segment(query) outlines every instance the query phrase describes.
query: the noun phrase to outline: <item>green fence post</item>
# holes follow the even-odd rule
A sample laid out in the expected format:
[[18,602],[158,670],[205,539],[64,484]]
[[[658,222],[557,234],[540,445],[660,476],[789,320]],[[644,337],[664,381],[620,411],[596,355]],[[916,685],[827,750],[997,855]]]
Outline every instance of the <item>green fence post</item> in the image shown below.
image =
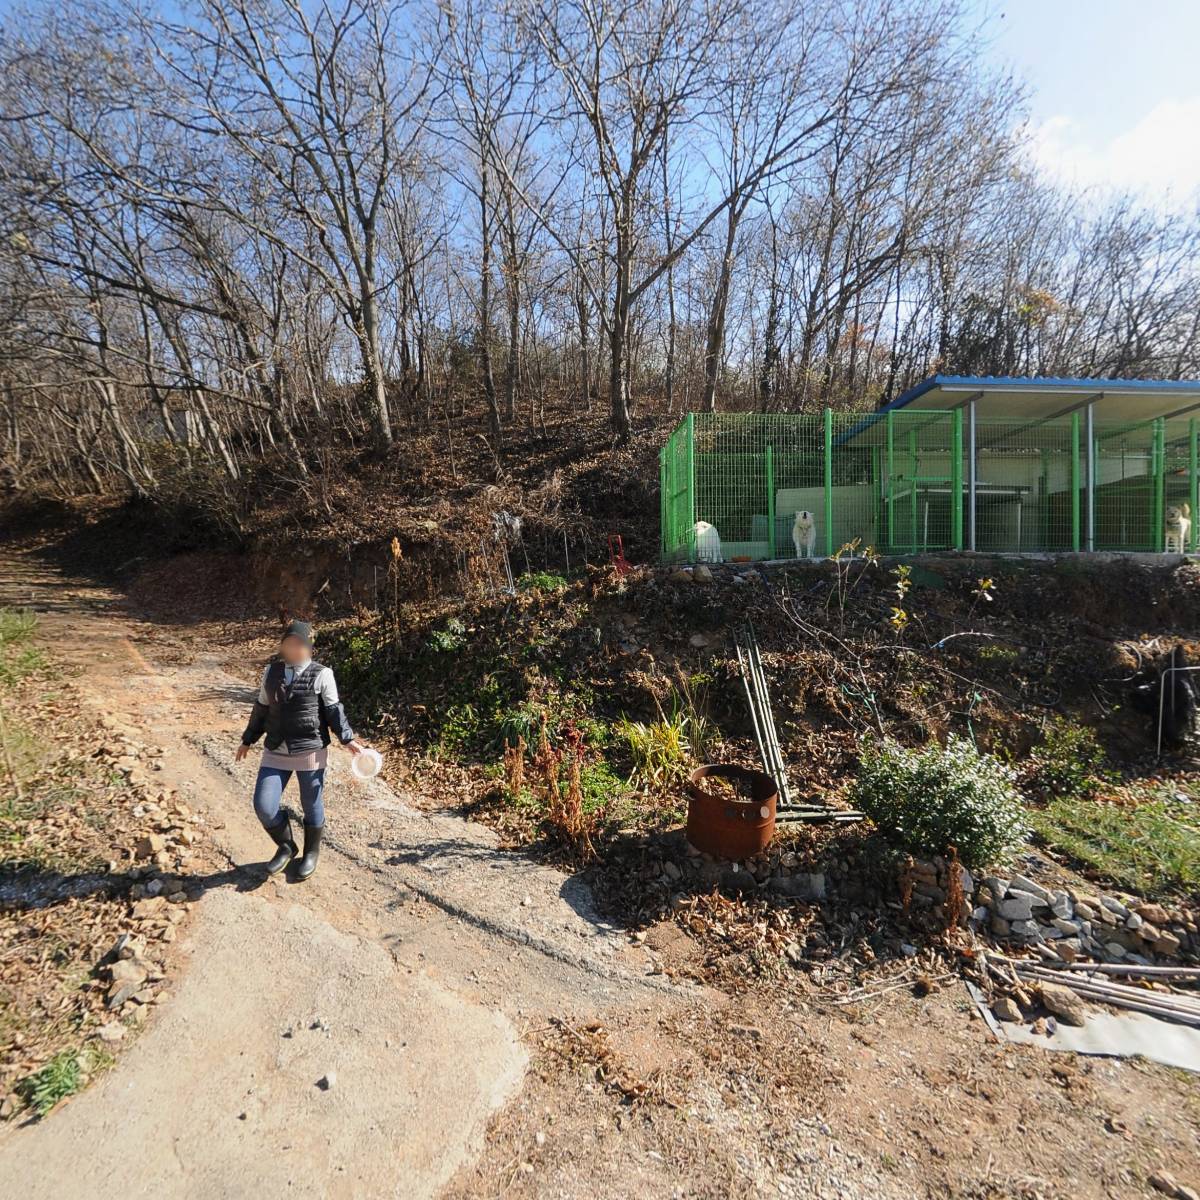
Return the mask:
[[1079,459],[1080,445],[1080,424],[1079,413],[1075,411],[1072,415],[1071,434],[1071,484],[1072,549],[1076,552],[1080,550],[1080,463]]
[[768,540],[768,558],[772,560],[776,558],[776,543],[775,496],[773,462],[773,446],[769,443],[765,449],[765,470],[767,497]]
[[833,510],[832,483],[832,410],[827,406],[824,411],[824,513],[826,556],[832,558],[834,541],[832,524]]
[[667,447],[670,443],[668,439],[667,445],[660,449],[659,458],[660,502],[660,561],[665,561],[667,552],[667,540],[668,506],[667,493],[668,489],[667,472]]
[[1152,551],[1160,551],[1163,547],[1163,533],[1165,487],[1165,421],[1161,418],[1156,418],[1154,424],[1154,487],[1151,547]]
[[952,537],[954,549],[959,551],[963,550],[963,503],[962,486],[963,416],[961,407],[953,410],[951,476],[952,514]]
[[888,412],[886,416],[886,432],[887,526],[888,548],[889,553],[895,553],[895,522],[893,486],[894,480],[894,412]]
[[694,413],[688,412],[686,420],[686,446],[688,526],[686,533],[689,543],[689,561],[695,561],[695,535],[694,526],[697,519],[696,510],[695,477]]
[[1200,506],[1200,442],[1198,442],[1198,430],[1196,418],[1191,418],[1189,422],[1189,501],[1191,510],[1190,517],[1191,522],[1189,540],[1189,552],[1195,553],[1197,545],[1197,524],[1200,517],[1198,510]]
[[917,432],[914,428],[908,435],[910,467],[909,482],[910,512],[910,531],[911,535],[910,552],[914,554],[918,552],[918,510],[917,483],[919,467],[917,440]]

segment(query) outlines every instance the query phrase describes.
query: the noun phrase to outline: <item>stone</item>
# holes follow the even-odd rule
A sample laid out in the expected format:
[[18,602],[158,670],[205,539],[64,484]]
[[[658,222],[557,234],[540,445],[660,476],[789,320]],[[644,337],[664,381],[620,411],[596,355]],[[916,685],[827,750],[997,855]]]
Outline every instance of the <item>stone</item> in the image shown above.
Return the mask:
[[982,905],[973,909],[971,913],[971,919],[977,924],[981,925],[988,920],[990,911],[986,905]]
[[1053,920],[1053,926],[1059,931],[1067,936],[1077,936],[1081,931],[1081,927],[1079,922],[1071,919],[1065,919],[1061,917],[1055,916]]
[[1041,988],[1042,1001],[1047,1009],[1057,1018],[1065,1024],[1075,1026],[1084,1026],[1087,1020],[1087,1006],[1080,997],[1069,989],[1055,984],[1043,984]]
[[1075,962],[1080,956],[1081,951],[1079,943],[1072,939],[1065,939],[1058,942],[1055,948],[1059,956],[1064,962],[1071,963]]
[[690,583],[692,578],[691,571],[683,568],[679,568],[672,572],[669,577],[672,581],[682,583]]
[[1106,907],[1101,907],[1097,912],[1097,917],[1100,923],[1111,928],[1115,928],[1119,924],[1119,919],[1118,915]]
[[1127,952],[1125,947],[1116,941],[1105,943],[1104,948],[1106,954],[1115,959],[1123,959]]
[[670,880],[678,880],[682,874],[681,870],[675,862],[669,860],[664,863],[663,870],[663,874]]
[[159,915],[167,904],[164,897],[153,897],[137,900],[133,906],[132,913],[133,919],[142,920]]
[[111,965],[110,970],[111,979],[115,983],[132,983],[140,985],[146,977],[147,971],[144,965],[132,959],[120,959]]
[[1168,912],[1160,905],[1152,903],[1144,903],[1137,906],[1133,911],[1145,921],[1157,926],[1166,925],[1170,920]]
[[1011,927],[1008,921],[997,915],[993,915],[990,922],[991,932],[996,936],[1002,938],[1008,938],[1011,934]]
[[165,840],[160,834],[151,834],[140,839],[136,845],[135,852],[138,858],[151,858],[165,849]]
[[825,898],[826,891],[825,876],[820,873],[798,873],[790,876],[773,878],[768,885],[771,890],[779,894],[808,901],[819,901]]
[[1006,996],[997,1001],[993,1006],[993,1011],[996,1017],[1001,1021],[1009,1023],[1019,1023],[1022,1019],[1022,1014],[1014,999]]
[[1100,903],[1103,909],[1109,911],[1122,920],[1129,916],[1129,910],[1121,901],[1109,896],[1100,896]]
[[1038,924],[1034,919],[1014,921],[1010,923],[1013,935],[1029,941],[1041,940],[1042,934]]
[[98,1035],[101,1040],[107,1043],[114,1043],[123,1039],[126,1033],[126,1028],[118,1022],[111,1022],[102,1026],[98,1030]]
[[1007,898],[999,902],[996,911],[999,916],[1009,921],[1028,921],[1033,915],[1033,904],[1031,898],[1026,895],[1014,895],[1011,891]]
[[337,1078],[335,1071],[330,1070],[317,1081],[317,1086],[324,1091],[328,1091],[336,1086]]
[[151,897],[159,895],[162,891],[164,885],[160,879],[152,879],[145,885],[144,894]]
[[1174,1177],[1170,1172],[1164,1170],[1155,1172],[1149,1176],[1148,1181],[1153,1188],[1162,1193],[1173,1197],[1177,1195],[1179,1185]]
[[989,876],[984,879],[984,885],[988,888],[992,895],[993,899],[997,903],[1006,897],[1009,885],[1007,880],[994,876]]
[[691,635],[689,639],[689,645],[697,649],[703,648],[709,646],[709,638],[702,633],[697,632]]
[[1146,942],[1153,943],[1160,939],[1161,931],[1144,920],[1137,932],[1140,938]]
[[1168,931],[1162,931],[1159,938],[1154,943],[1155,952],[1162,955],[1176,955],[1179,951],[1182,942],[1179,937]]
[[1139,931],[1144,923],[1143,918],[1135,913],[1130,913],[1125,920],[1124,925],[1125,929],[1131,931]]
[[131,981],[114,983],[110,989],[109,996],[105,1006],[110,1010],[118,1010],[140,990],[140,983]]
[[1046,906],[1051,906],[1053,895],[1045,888],[1024,876],[1016,875],[1009,883],[1009,892],[1016,891],[1032,896]]
[[546,1140],[546,1136],[544,1132],[539,1129],[535,1134],[535,1143],[539,1148],[544,1147]]
[[713,574],[710,568],[704,564],[699,564],[692,569],[691,577],[693,582],[699,584],[710,583],[713,579]]
[[1056,918],[1069,919],[1073,914],[1073,907],[1070,898],[1064,890],[1057,890],[1054,894],[1050,909]]
[[1075,906],[1074,915],[1081,920],[1090,921],[1094,920],[1096,915],[1096,909],[1089,904],[1076,900]]

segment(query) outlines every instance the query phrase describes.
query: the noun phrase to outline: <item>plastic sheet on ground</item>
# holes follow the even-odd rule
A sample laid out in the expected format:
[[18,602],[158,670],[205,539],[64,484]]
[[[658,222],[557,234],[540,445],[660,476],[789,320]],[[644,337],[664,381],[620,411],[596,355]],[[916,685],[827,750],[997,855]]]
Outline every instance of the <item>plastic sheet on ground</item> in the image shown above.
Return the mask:
[[1028,1024],[1000,1022],[996,1019],[979,988],[966,980],[967,988],[985,1022],[998,1039],[1015,1043],[1035,1045],[1047,1050],[1066,1051],[1095,1056],[1122,1057],[1140,1056],[1166,1065],[1200,1073],[1200,1029],[1136,1012],[1115,1013],[1095,1006],[1084,1027],[1073,1027],[1058,1023],[1053,1033],[1036,1033]]

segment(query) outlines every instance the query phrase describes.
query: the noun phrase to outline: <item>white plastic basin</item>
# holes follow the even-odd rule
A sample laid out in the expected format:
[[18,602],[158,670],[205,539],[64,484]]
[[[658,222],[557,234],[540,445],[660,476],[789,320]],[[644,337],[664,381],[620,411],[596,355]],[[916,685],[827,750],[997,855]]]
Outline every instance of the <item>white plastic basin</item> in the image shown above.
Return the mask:
[[362,780],[368,780],[378,775],[382,767],[382,756],[373,748],[366,748],[360,753],[354,756],[351,762],[351,770],[356,778]]

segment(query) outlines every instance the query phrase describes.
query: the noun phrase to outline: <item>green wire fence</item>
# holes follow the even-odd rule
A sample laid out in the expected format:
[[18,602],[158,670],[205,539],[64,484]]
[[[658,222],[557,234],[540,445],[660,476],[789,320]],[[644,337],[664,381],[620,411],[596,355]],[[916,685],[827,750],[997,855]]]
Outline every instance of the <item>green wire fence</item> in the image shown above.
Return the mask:
[[[854,542],[889,555],[973,549],[985,552],[1045,552],[1095,550],[1163,551],[1171,510],[1189,506],[1192,520],[1184,549],[1195,553],[1198,498],[1197,420],[1160,418],[1140,423],[1093,422],[1089,430],[1080,413],[1041,419],[987,417],[974,426],[974,461],[970,457],[970,430],[963,410],[905,409],[884,413],[754,414],[687,414],[660,452],[661,557],[671,563],[719,556],[726,561],[795,558],[792,528],[797,513],[806,513],[816,534],[815,555],[829,556]],[[696,529],[701,521],[715,528],[713,533]]]

